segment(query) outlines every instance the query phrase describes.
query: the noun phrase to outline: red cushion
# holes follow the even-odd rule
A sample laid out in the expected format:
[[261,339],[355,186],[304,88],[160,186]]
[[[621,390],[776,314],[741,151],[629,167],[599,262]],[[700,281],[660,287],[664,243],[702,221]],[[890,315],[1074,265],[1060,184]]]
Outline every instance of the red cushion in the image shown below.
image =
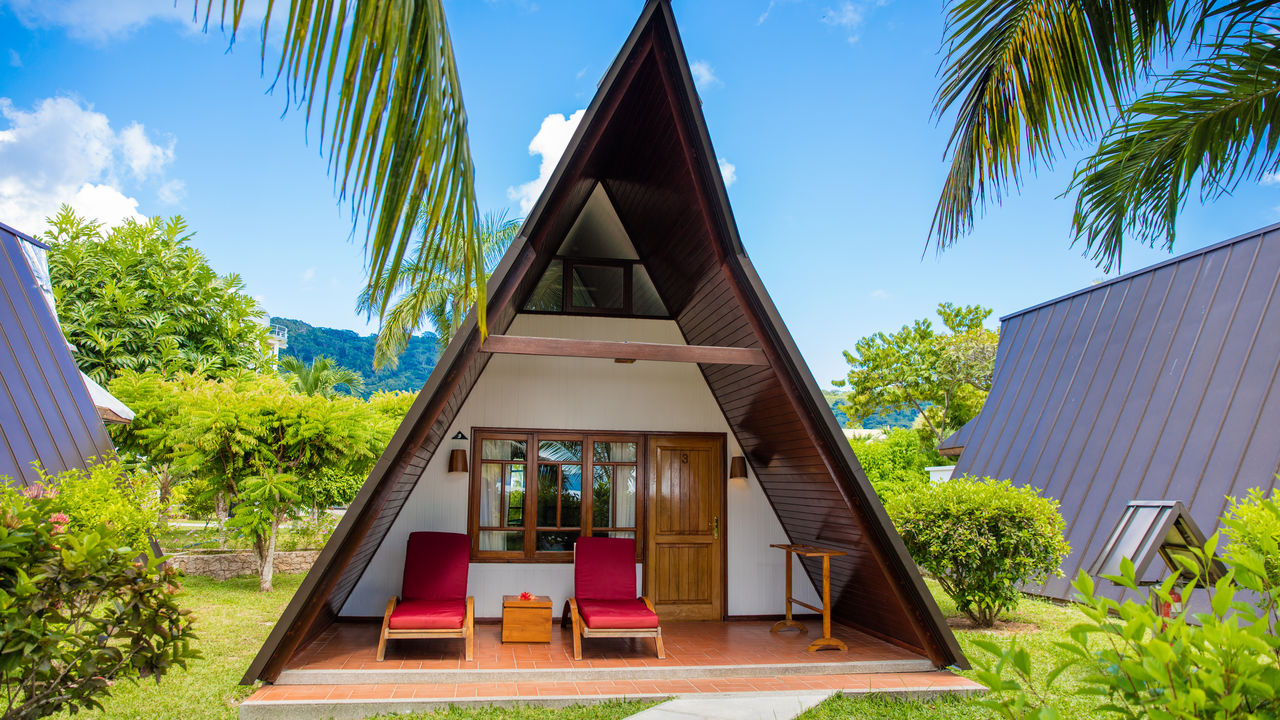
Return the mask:
[[574,594],[581,604],[583,599],[594,600],[636,600],[635,540],[630,538],[585,537],[577,540],[574,550],[575,589]]
[[587,600],[577,599],[580,614],[587,627],[593,629],[634,629],[657,628],[659,624],[658,616],[646,606],[644,602],[638,599],[620,600]]
[[461,629],[465,618],[465,602],[461,600],[411,600],[401,602],[394,608],[388,624],[390,629]]
[[402,600],[461,600],[466,598],[470,548],[470,537],[465,534],[440,532],[413,532],[409,537],[405,562],[401,596]]

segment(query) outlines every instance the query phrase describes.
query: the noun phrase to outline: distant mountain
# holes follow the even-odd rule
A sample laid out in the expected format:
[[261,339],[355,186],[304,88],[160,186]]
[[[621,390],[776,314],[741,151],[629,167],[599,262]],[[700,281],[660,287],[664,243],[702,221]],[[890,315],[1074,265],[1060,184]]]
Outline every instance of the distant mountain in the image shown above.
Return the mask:
[[363,396],[382,390],[402,390],[416,393],[421,389],[438,360],[440,349],[437,336],[430,332],[412,337],[396,368],[388,368],[375,372],[372,368],[376,335],[360,335],[350,330],[316,327],[301,321],[273,316],[271,322],[288,328],[288,345],[280,354],[294,356],[308,363],[320,354],[332,358],[338,365],[361,372],[365,379]]
[[[912,427],[918,415],[917,411],[904,409],[886,413],[881,412],[866,419],[861,426],[868,429],[887,429],[903,427]],[[848,427],[849,417],[838,407],[843,401],[844,393],[837,391],[823,391],[824,399],[826,399],[841,427]]]

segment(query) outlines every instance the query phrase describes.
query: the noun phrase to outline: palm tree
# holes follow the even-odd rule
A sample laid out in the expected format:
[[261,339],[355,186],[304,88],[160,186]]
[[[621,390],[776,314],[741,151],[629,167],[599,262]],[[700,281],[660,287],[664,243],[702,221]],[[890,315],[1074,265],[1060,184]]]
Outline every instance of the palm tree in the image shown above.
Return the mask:
[[[274,80],[286,91],[286,104],[301,108],[307,120],[318,117],[322,145],[326,143],[331,172],[340,180],[340,198],[351,198],[353,224],[365,220],[370,271],[370,304],[382,315],[387,311],[393,288],[413,287],[448,267],[483,299],[483,249],[474,231],[477,215],[466,113],[442,0],[292,0],[285,11],[269,1],[260,36],[283,27],[283,40]],[[248,0],[222,0],[219,20],[234,42]],[[427,227],[426,238],[409,253],[414,221]],[[205,25],[214,17],[213,3],[207,3]],[[263,42],[262,61],[266,68],[268,43]],[[480,302],[480,325],[484,328],[484,302]]]
[[337,386],[345,386],[349,395],[356,395],[363,387],[364,380],[360,372],[339,366],[330,358],[317,355],[309,365],[295,356],[284,356],[279,359],[279,371],[295,391],[309,395],[319,395],[325,397],[334,397],[337,393]]
[[[1100,139],[1095,151],[1077,167],[1069,191],[1076,191],[1073,236],[1105,270],[1120,262],[1124,236],[1172,250],[1175,220],[1197,180],[1203,201],[1231,192],[1242,180],[1261,181],[1280,166],[1280,2],[1251,0],[1091,0],[949,0],[945,67],[934,110],[939,117],[954,110],[956,118],[947,149],[952,161],[931,226],[931,237],[940,252],[973,228],[974,209],[1009,192],[1028,168],[1051,164],[1064,147]],[[1162,68],[1182,53],[1198,60],[1169,72]]]
[[[379,277],[358,298],[357,310],[371,314],[376,311],[378,297],[394,295],[396,299],[390,310],[385,313],[375,348],[374,367],[394,366],[407,345],[410,337],[428,322],[434,327],[442,345],[447,345],[479,297],[475,284],[469,283],[461,256],[455,256],[443,267],[420,273],[412,262],[406,266],[408,277],[421,276],[420,280],[410,282],[404,273],[397,278]],[[518,231],[521,222],[507,219],[506,212],[485,214],[474,229],[482,252],[481,283],[486,282],[489,274]],[[433,242],[430,225],[422,221],[423,240],[419,243]]]

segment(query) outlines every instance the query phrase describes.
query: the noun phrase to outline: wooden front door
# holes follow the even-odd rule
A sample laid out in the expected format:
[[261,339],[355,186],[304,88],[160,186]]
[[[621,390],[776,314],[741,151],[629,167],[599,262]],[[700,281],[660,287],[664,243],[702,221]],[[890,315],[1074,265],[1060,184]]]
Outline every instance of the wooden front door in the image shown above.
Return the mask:
[[724,514],[723,509],[724,470],[724,438],[703,436],[651,436],[649,440],[648,527],[646,551],[646,592],[662,619],[719,620],[723,617]]

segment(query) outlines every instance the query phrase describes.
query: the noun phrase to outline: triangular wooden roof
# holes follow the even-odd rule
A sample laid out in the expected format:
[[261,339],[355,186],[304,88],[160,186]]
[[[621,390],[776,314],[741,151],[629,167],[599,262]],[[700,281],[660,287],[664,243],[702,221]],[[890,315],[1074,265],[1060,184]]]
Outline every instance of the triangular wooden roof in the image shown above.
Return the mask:
[[[832,600],[835,619],[927,655],[940,666],[965,663],[964,658],[742,247],[668,0],[650,0],[587,110],[547,186],[488,283],[488,319],[491,336],[505,332],[596,185],[603,186],[664,302],[689,345],[748,348],[768,359],[766,365],[698,365],[791,542],[840,547],[850,555],[832,560]],[[335,619],[487,364],[473,314],[443,354],[402,425],[244,678],[274,680],[297,647]],[[805,563],[810,578],[820,583],[821,564]]]

